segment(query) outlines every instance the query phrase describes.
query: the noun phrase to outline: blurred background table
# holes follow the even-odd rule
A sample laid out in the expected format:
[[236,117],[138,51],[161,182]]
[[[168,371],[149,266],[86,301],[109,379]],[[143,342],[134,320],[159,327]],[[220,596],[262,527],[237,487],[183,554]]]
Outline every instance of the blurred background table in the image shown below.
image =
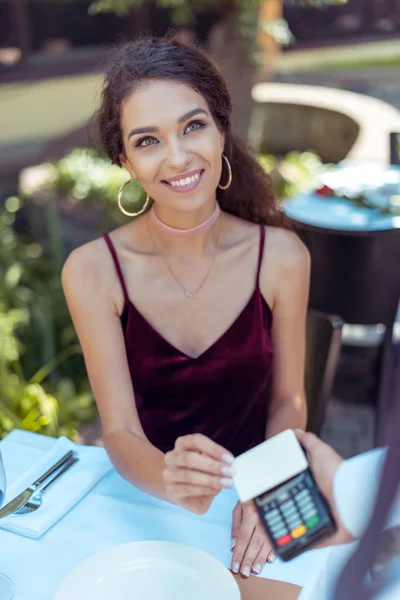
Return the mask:
[[[376,411],[376,441],[381,441],[383,433],[378,431],[385,417],[389,414],[400,384],[399,354],[394,333],[400,298],[400,212],[395,205],[392,213],[382,211],[382,191],[386,182],[377,180],[376,192],[373,188],[373,177],[379,173],[367,172],[364,167],[364,186],[367,191],[365,196],[372,205],[361,204],[344,197],[329,196],[329,190],[295,197],[285,202],[285,211],[293,227],[308,248],[312,260],[310,295],[309,305],[311,309],[340,316],[344,321],[342,344],[333,391],[334,395],[349,402],[374,404]],[[343,169],[343,191],[359,185],[355,177],[349,179],[349,172]],[[340,169],[327,176],[323,184],[340,181]],[[393,168],[388,168],[387,173],[393,174]],[[374,191],[377,205],[373,206]]]

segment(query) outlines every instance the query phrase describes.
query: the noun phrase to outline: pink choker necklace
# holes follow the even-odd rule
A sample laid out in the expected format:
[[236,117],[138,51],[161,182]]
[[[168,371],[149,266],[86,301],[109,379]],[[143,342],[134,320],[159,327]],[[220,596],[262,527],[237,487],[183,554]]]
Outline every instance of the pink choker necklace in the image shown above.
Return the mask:
[[210,217],[205,221],[201,224],[193,228],[189,229],[178,229],[170,227],[160,221],[155,212],[154,203],[152,207],[149,214],[152,221],[157,228],[172,235],[183,237],[194,237],[199,235],[209,230],[216,221],[220,215],[221,211],[218,203],[217,203],[214,211]]

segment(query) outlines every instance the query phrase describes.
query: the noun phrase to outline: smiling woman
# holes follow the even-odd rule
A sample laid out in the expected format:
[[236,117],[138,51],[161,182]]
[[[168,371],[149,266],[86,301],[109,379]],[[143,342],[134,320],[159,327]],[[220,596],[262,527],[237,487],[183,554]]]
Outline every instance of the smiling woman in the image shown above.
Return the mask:
[[[82,348],[101,419],[104,444],[116,468],[127,480],[154,495],[198,513],[204,513],[221,489],[232,486],[232,458],[288,427],[305,427],[306,415],[303,382],[305,319],[308,292],[309,262],[306,250],[294,234],[281,227],[282,219],[269,179],[245,144],[234,137],[231,128],[231,99],[221,74],[202,51],[169,38],[143,38],[119,47],[106,74],[101,105],[97,117],[103,147],[112,161],[124,167],[131,180],[138,180],[148,195],[138,217],[109,234],[72,252],[63,269],[63,287]],[[232,569],[246,576],[261,570],[268,556],[272,560],[271,546],[248,507],[238,504],[232,516]],[[124,212],[122,189],[117,201]]]

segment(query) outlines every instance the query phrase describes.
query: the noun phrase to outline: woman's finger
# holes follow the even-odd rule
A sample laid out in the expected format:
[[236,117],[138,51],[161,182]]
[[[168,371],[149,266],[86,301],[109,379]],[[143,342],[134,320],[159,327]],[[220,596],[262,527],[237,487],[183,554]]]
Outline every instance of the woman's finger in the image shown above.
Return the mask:
[[255,529],[254,526],[252,528],[248,526],[244,527],[242,522],[241,526],[236,538],[236,542],[233,550],[232,565],[232,571],[235,573],[239,573],[245,553],[249,544]]
[[229,477],[223,477],[211,475],[194,470],[185,468],[174,468],[164,470],[164,480],[169,483],[185,483],[201,487],[207,487],[211,489],[219,491],[223,488],[228,488],[232,486],[233,480]]
[[240,502],[238,502],[235,507],[232,514],[232,519],[231,542],[231,550],[234,548],[242,520],[242,506]]
[[180,437],[176,441],[175,446],[176,450],[182,451],[189,450],[200,452],[203,452],[210,457],[228,464],[228,465],[232,465],[234,460],[234,456],[224,448],[218,444],[202,434],[196,433]]
[[[236,538],[236,543],[233,551],[232,564],[232,571],[237,574],[239,571],[248,546],[252,537],[257,524],[257,520],[253,513],[245,510],[243,506],[243,518],[238,532]],[[261,547],[259,545],[257,554]]]
[[275,551],[271,548],[268,554],[267,558],[267,562],[272,563],[275,561],[277,555],[276,555]]
[[240,571],[243,576],[249,577],[252,571],[256,563],[257,565],[256,559],[261,561],[265,564],[267,554],[269,553],[270,547],[264,548],[265,538],[256,527],[253,532],[252,536],[244,553],[241,563]]
[[167,466],[191,469],[218,476],[229,477],[233,477],[233,467],[216,460],[204,454],[200,454],[199,452],[189,451],[183,451],[185,452],[167,453],[165,456],[165,462]]
[[254,574],[260,574],[266,562],[274,562],[269,560],[268,561],[270,555],[275,554],[271,548],[269,544],[264,543],[258,555],[254,558],[253,563],[251,569]]

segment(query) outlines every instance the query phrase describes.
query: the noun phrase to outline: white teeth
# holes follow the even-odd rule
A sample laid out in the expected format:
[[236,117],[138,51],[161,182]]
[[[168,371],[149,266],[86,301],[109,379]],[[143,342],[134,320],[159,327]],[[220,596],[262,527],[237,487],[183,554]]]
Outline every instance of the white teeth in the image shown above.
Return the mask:
[[200,174],[198,173],[193,176],[185,178],[178,181],[172,181],[171,184],[174,187],[186,186],[199,180]]

